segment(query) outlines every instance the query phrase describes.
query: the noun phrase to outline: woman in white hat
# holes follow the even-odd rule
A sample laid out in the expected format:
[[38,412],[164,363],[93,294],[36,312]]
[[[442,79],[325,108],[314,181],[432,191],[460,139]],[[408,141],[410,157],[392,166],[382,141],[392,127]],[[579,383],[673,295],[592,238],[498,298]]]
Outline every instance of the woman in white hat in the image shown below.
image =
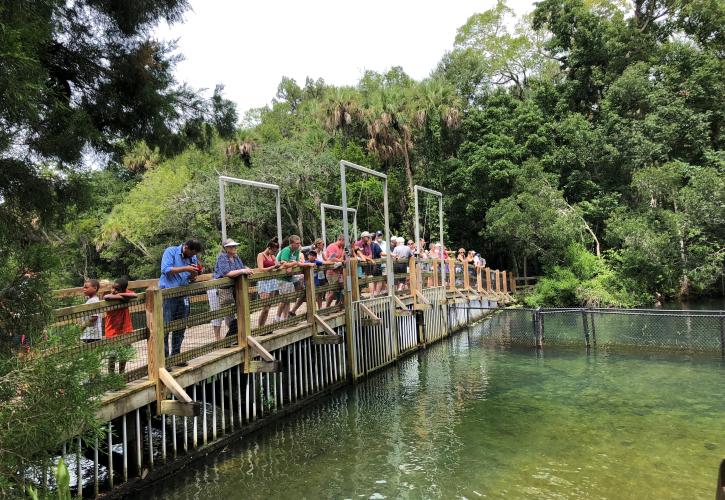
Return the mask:
[[[217,257],[213,278],[218,279],[224,277],[231,278],[235,278],[243,274],[252,274],[253,271],[245,266],[237,254],[238,243],[232,239],[226,239],[223,243],[223,250]],[[234,302],[232,291],[230,287],[221,289],[209,289],[207,292],[211,311],[215,311]],[[214,332],[215,340],[220,340],[221,336],[221,328],[222,318],[216,318],[211,320],[211,324]],[[234,315],[223,317],[228,327],[231,325]]]

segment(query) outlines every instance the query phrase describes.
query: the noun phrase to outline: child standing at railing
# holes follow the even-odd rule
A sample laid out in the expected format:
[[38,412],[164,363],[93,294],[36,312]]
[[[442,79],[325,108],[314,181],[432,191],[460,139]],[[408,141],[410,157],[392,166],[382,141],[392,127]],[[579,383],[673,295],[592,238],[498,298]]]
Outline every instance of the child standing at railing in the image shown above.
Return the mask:
[[[130,312],[128,306],[111,309],[106,312],[105,337],[110,338],[125,334],[132,333],[133,329]],[[119,278],[114,283],[112,287],[111,293],[104,296],[103,300],[125,302],[138,296],[135,292],[127,290],[128,284],[128,280],[124,278]],[[117,356],[112,354],[109,358],[108,368],[109,373],[114,372]],[[119,373],[124,373],[125,370],[126,360],[121,357],[119,361]]]
[[[84,329],[80,339],[84,342],[87,343],[97,342],[103,338],[103,322],[101,313],[96,313],[87,317],[83,325]],[[97,279],[86,279],[83,286],[83,293],[87,298],[85,304],[91,304],[100,302],[98,295],[100,284]]]
[[[321,269],[322,266],[330,263],[323,260],[322,259],[314,248],[307,252],[306,258],[307,263],[315,265],[317,268],[313,273],[315,286],[323,286],[326,282],[325,271]],[[322,294],[316,294],[317,309],[321,309],[323,296]]]

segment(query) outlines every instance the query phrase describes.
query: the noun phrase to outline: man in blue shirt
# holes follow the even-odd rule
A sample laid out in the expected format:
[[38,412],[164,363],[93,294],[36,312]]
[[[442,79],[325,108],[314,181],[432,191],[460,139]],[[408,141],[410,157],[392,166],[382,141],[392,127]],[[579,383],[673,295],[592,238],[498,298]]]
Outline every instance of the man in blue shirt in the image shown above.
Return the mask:
[[[164,251],[161,262],[161,275],[159,281],[159,288],[165,289],[187,285],[196,278],[201,270],[196,255],[202,251],[202,244],[197,240],[191,239],[181,245],[169,247]],[[189,316],[189,305],[188,296],[166,297],[163,304],[164,323],[167,324],[175,320],[184,319]],[[186,327],[182,327],[171,332],[171,350],[169,350],[168,339],[168,334],[164,332],[164,348],[166,357],[180,353]]]

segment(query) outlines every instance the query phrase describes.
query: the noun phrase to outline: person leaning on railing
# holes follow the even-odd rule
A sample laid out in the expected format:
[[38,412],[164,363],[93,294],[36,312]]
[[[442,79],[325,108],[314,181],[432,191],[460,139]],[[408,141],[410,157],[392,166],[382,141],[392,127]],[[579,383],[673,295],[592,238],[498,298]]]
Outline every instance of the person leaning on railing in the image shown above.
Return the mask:
[[[342,264],[345,260],[344,235],[339,234],[335,242],[328,245],[324,252],[324,259],[333,262],[340,267],[326,270],[326,279],[329,284],[333,284],[342,283],[342,279],[343,273],[342,268]],[[334,298],[336,305],[342,303],[342,290],[337,292],[329,291],[326,298],[326,307],[330,307]]]
[[[181,245],[168,247],[163,254],[161,262],[161,275],[159,281],[159,288],[166,289],[185,286],[194,281],[201,271],[196,255],[202,252],[202,244],[197,240],[191,239]],[[165,297],[163,303],[164,324],[167,324],[175,320],[187,318],[189,314],[189,299],[185,296]],[[169,349],[168,332],[164,331],[164,349],[166,358],[180,353],[186,328],[183,326],[171,332],[171,349]]]
[[[279,250],[279,243],[277,237],[273,237],[268,243],[265,249],[257,255],[257,269],[264,271],[272,271],[279,268],[279,264],[276,259],[276,255]],[[259,280],[257,284],[257,290],[262,300],[268,299],[278,294],[279,284],[276,278]],[[265,326],[271,305],[267,304],[263,306],[258,319],[258,327]]]
[[[253,273],[252,269],[246,267],[240,258],[237,254],[238,243],[232,239],[226,239],[223,243],[223,251],[218,255],[213,276],[214,279],[219,279],[224,277],[232,279],[244,274],[248,275]],[[212,288],[207,291],[207,295],[209,299],[210,310],[215,311],[234,302],[233,292],[231,288],[226,288],[220,289]],[[211,324],[214,332],[215,340],[220,340],[221,336],[221,324],[223,319],[229,329],[235,315],[230,315],[223,318],[216,318],[211,320]]]

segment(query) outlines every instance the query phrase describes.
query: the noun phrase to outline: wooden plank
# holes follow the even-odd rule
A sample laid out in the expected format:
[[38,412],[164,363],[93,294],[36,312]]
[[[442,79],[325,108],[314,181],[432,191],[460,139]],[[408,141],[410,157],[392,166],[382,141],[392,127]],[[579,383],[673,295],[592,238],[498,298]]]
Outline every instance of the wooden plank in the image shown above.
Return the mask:
[[247,341],[248,347],[250,348],[265,361],[272,362],[276,361],[273,355],[266,350],[253,336],[248,336]]
[[430,302],[427,297],[425,297],[418,289],[416,292],[416,295],[419,301],[423,304],[425,304],[430,305]]
[[315,314],[314,317],[316,323],[327,335],[338,336],[338,334],[328,325],[326,321],[319,316],[320,315]]
[[186,393],[184,389],[165,368],[159,368],[159,378],[162,383],[170,390],[173,395],[177,397],[180,401],[188,403],[192,402],[191,397]]
[[393,295],[393,300],[396,305],[400,308],[404,310],[408,310],[407,307],[407,306],[397,295]]
[[319,345],[330,344],[342,344],[343,337],[339,335],[313,335],[312,338],[314,343]]
[[371,310],[364,304],[360,302],[359,306],[362,312],[368,317],[369,325],[378,325],[382,324],[382,320]]
[[395,317],[407,317],[415,315],[413,310],[396,308],[394,312]]
[[174,400],[161,400],[158,405],[159,413],[163,415],[173,415],[183,417],[193,417],[201,415],[201,403],[197,402],[193,402],[187,403]]
[[272,362],[253,360],[244,363],[244,373],[272,373],[281,371],[281,361],[276,361]]
[[[71,315],[78,315],[82,313],[87,313],[117,304],[118,304],[118,301],[111,302],[107,301],[100,301],[100,302],[88,304],[82,304],[60,308],[53,311],[55,318],[60,318]],[[124,305],[131,307],[135,305],[142,304],[145,300],[145,293],[140,293],[137,297],[124,302]]]
[[420,303],[416,304],[413,304],[413,311],[422,311],[432,309],[432,305],[430,304],[425,304]]

